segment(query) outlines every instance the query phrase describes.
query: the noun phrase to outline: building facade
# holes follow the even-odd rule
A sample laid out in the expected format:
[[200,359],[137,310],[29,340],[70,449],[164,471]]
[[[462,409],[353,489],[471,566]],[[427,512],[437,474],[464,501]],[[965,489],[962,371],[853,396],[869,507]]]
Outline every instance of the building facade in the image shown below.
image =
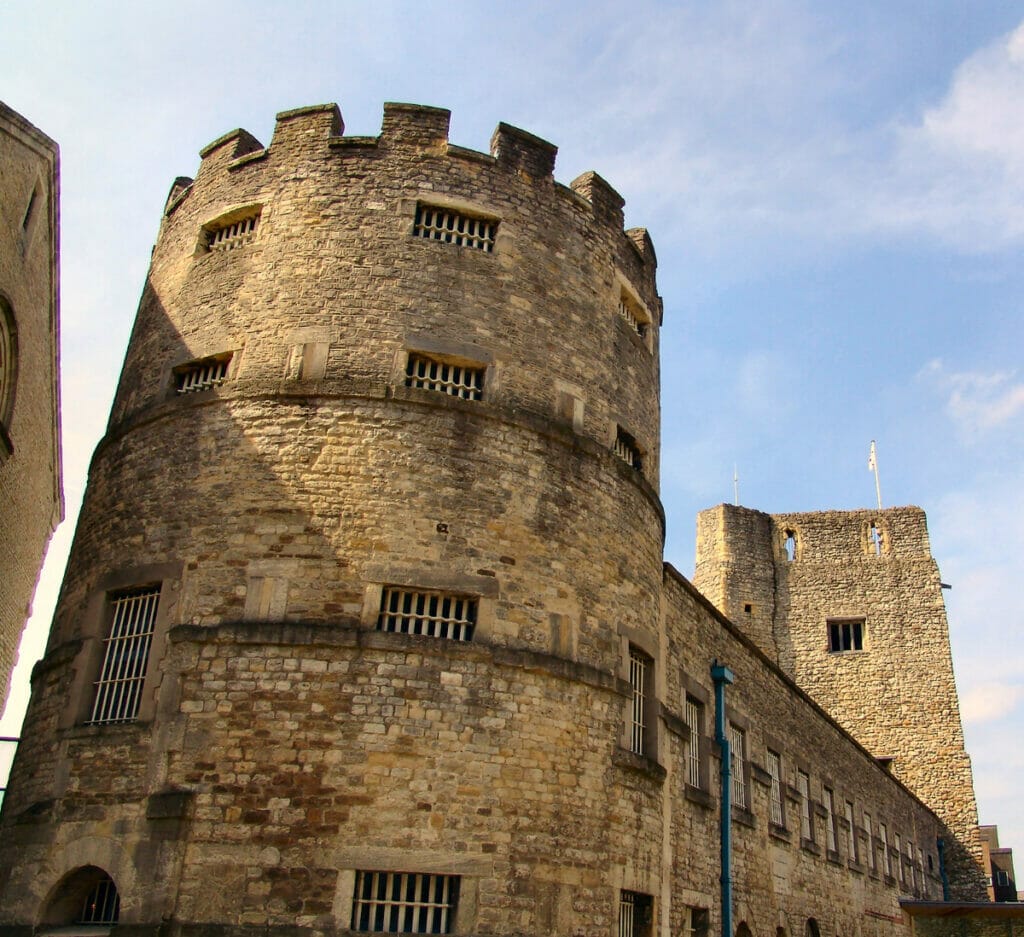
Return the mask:
[[[903,926],[900,899],[941,900],[945,877],[959,897],[984,897],[984,881],[944,863],[955,832],[662,557],[664,514],[658,497],[660,304],[654,247],[644,229],[623,230],[622,198],[596,173],[556,184],[553,145],[502,123],[485,155],[449,143],[447,110],[389,103],[379,137],[346,137],[335,105],[280,113],[269,147],[239,129],[205,147],[197,176],[172,186],[106,434],[97,452],[46,654],[33,673],[33,697],[0,822],[0,936],[114,921],[149,935],[427,933],[649,937],[717,928],[730,911],[738,935],[897,934]],[[732,854],[722,891],[721,837]],[[731,822],[719,823],[726,776]]]
[[46,547],[63,514],[59,433],[58,337],[59,279],[59,155],[56,143],[0,101],[0,711],[6,700],[21,634],[27,620]]

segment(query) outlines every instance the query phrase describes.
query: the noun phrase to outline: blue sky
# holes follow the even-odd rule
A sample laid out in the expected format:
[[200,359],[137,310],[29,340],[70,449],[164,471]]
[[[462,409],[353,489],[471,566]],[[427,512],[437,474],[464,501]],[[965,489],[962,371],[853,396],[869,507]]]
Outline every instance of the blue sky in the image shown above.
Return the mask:
[[[484,151],[499,120],[520,126],[559,145],[556,177],[565,183],[589,168],[599,171],[625,196],[627,224],[648,227],[657,247],[664,301],[662,494],[669,521],[666,559],[691,575],[695,512],[732,497],[733,466],[739,466],[741,503],[771,512],[872,506],[875,488],[866,464],[869,441],[877,438],[883,501],[924,507],[944,580],[968,747],[973,759],[981,822],[999,824],[1003,842],[1024,852],[1024,811],[1019,793],[1024,761],[1024,657],[1017,586],[1024,578],[1024,373],[1020,360],[1024,323],[1024,2],[806,2],[725,0],[717,3],[302,3],[42,3],[7,0],[0,6],[0,97],[60,142],[62,148],[64,441],[68,519],[54,541],[22,653],[21,683],[41,651],[93,448],[101,435],[165,197],[174,176],[194,173],[200,147],[238,125],[268,142],[277,110],[327,101],[339,102],[350,134],[377,134],[384,100],[413,101],[452,109],[452,142]],[[25,693],[17,690],[0,725],[0,734],[16,734]]]

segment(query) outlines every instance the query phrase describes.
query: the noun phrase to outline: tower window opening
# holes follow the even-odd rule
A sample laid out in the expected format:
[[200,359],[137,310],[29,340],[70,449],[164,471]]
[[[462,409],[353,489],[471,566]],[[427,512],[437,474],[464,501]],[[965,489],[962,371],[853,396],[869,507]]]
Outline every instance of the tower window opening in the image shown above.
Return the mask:
[[629,649],[629,681],[631,689],[631,699],[629,727],[630,733],[630,749],[633,753],[643,756],[649,754],[649,746],[647,737],[650,713],[650,700],[653,665],[653,660],[642,651],[631,645]]
[[650,324],[648,317],[640,305],[624,288],[620,293],[618,305],[618,314],[641,339],[647,336]]
[[468,400],[478,400],[482,398],[485,368],[459,364],[454,364],[419,354],[410,353],[407,364],[405,386],[431,390]]
[[460,880],[459,875],[450,875],[360,870],[356,872],[351,929],[362,932],[391,933],[446,934],[452,933],[459,892]]
[[851,651],[863,651],[864,619],[856,619],[854,620],[828,620],[828,649],[830,653],[841,653]]
[[174,370],[175,391],[178,396],[206,390],[224,383],[227,379],[228,369],[232,356],[230,354],[193,361]]
[[234,217],[229,220],[215,221],[204,229],[205,237],[205,248],[207,252],[219,252],[233,250],[250,242],[255,238],[260,218],[260,211],[256,210],[241,217]]
[[377,625],[377,631],[468,641],[472,640],[477,618],[478,600],[471,597],[440,593],[412,591],[386,586],[382,591],[381,605]]
[[79,915],[73,923],[80,925],[92,925],[115,924],[119,921],[120,899],[117,889],[113,881],[108,875],[97,881],[86,895]]
[[876,523],[872,522],[869,530],[870,550],[877,556],[881,556],[883,551],[883,533]]
[[618,937],[648,937],[651,932],[653,913],[653,899],[650,895],[624,890],[620,893]]
[[793,562],[796,558],[796,533],[792,530],[786,530],[784,534],[784,550],[788,562]]
[[90,722],[96,724],[134,721],[138,713],[156,618],[160,589],[159,585],[140,589],[134,589],[112,594],[109,601],[112,619],[99,680],[96,683],[96,694]]
[[476,249],[489,253],[493,252],[498,221],[471,217],[449,209],[420,204],[416,208],[413,236]]
[[638,471],[642,471],[642,458],[640,450],[632,436],[620,427],[618,426],[613,449],[616,456]]

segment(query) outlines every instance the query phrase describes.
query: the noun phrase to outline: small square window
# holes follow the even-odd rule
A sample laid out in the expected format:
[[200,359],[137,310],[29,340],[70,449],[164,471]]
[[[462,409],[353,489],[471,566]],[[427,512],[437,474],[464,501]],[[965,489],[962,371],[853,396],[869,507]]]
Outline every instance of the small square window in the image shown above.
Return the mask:
[[417,205],[413,230],[415,237],[468,247],[486,252],[493,252],[498,224],[497,220],[472,217],[454,210],[420,203]]
[[630,294],[627,290],[621,289],[618,307],[618,314],[640,338],[646,338],[650,325],[650,321],[646,313],[638,302]]
[[351,929],[362,932],[393,933],[442,934],[452,933],[459,892],[460,876],[361,870],[356,872]]
[[242,214],[234,213],[223,216],[203,227],[199,250],[207,252],[218,252],[231,251],[251,242],[255,239],[261,215],[260,208],[245,210]]
[[613,447],[615,455],[639,472],[642,471],[642,455],[634,437],[627,432],[621,427],[617,427],[616,437]]
[[407,360],[405,386],[430,390],[467,400],[481,400],[483,391],[485,367],[453,363],[418,353],[410,353]]
[[828,631],[828,649],[830,653],[841,653],[849,651],[863,651],[864,619],[850,619],[848,620],[831,620],[827,621]]
[[413,591],[392,587],[385,587],[382,591],[381,603],[377,626],[377,631],[471,641],[477,620],[478,600],[474,597],[441,593]]
[[194,361],[174,369],[175,394],[182,395],[199,392],[221,385],[227,380],[228,370],[232,355],[228,353]]

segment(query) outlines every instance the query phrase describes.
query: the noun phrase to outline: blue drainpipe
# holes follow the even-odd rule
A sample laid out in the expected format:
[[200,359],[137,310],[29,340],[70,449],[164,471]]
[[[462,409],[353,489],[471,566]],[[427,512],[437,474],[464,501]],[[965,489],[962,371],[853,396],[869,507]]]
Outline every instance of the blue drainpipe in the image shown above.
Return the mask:
[[722,915],[722,937],[732,937],[732,890],[731,867],[731,821],[732,799],[730,747],[726,731],[725,704],[725,687],[734,683],[735,678],[732,670],[715,660],[710,668],[715,687],[716,716],[715,721],[715,737],[721,751],[721,767],[720,771],[721,785],[721,870],[720,874]]
[[945,846],[944,839],[940,837],[936,840],[937,846],[939,869],[941,878],[943,895],[943,901],[950,902],[950,889],[948,875],[945,862]]

